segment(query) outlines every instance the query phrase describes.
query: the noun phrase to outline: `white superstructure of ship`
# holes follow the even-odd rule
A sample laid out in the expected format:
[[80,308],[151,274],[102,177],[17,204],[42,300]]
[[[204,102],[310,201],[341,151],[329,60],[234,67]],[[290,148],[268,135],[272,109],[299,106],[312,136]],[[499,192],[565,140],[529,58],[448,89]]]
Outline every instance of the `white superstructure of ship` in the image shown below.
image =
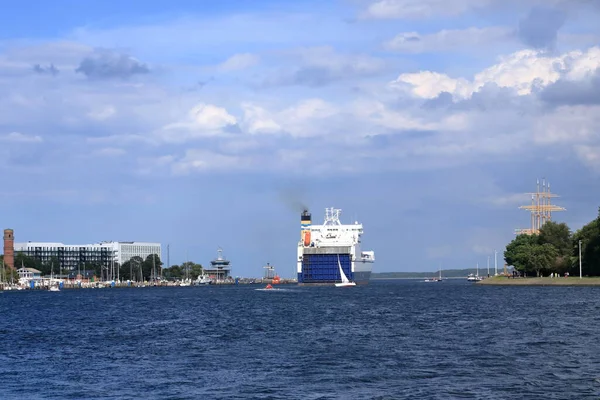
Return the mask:
[[313,225],[310,213],[305,209],[301,216],[301,238],[298,244],[298,254],[297,265],[298,283],[303,284],[329,284],[341,281],[339,269],[340,262],[344,272],[350,280],[359,284],[364,284],[369,281],[375,259],[374,251],[361,251],[361,237],[363,233],[363,226],[357,221],[353,224],[342,224],[340,220],[341,209],[326,208],[324,221],[322,225]]

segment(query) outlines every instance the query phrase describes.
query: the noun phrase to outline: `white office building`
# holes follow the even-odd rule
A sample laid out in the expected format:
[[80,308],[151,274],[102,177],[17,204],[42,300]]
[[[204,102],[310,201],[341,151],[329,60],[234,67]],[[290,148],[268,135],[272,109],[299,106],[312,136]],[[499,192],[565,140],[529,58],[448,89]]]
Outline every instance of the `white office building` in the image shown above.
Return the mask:
[[161,247],[161,243],[143,242],[101,242],[102,245],[107,245],[112,246],[113,250],[115,253],[115,261],[121,265],[129,260],[133,257],[138,256],[145,260],[149,255],[156,254],[162,261]]

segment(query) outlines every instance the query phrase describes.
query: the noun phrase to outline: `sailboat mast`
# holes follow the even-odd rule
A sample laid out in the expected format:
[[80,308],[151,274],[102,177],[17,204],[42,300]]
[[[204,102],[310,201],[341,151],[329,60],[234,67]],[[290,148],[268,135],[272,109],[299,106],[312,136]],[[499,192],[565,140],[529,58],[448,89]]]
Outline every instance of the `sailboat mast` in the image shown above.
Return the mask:
[[156,269],[155,260],[155,256],[153,253],[152,258],[153,256],[153,281],[155,282],[157,277],[156,276]]

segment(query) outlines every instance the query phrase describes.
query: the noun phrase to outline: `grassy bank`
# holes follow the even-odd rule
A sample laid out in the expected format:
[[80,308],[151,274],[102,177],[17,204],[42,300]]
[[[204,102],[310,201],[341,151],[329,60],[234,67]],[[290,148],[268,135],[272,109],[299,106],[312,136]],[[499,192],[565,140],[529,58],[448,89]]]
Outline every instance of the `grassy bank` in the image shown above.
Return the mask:
[[583,277],[581,280],[579,277],[575,277],[563,278],[565,277],[555,278],[546,277],[538,278],[534,277],[530,278],[516,278],[516,279],[500,276],[498,277],[492,277],[479,282],[476,284],[483,285],[521,286],[600,286],[600,277]]

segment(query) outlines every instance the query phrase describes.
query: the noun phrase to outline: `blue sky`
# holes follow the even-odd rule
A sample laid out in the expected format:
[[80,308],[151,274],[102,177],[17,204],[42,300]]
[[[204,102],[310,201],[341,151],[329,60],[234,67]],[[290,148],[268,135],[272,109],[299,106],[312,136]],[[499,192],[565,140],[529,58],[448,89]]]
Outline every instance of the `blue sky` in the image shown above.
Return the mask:
[[325,206],[341,208],[343,221],[359,220],[365,225],[364,246],[377,252],[376,272],[415,271],[482,266],[512,239],[514,228],[528,227],[529,215],[517,207],[527,202],[537,178],[547,178],[567,211],[555,216],[576,229],[596,216],[599,194],[600,146],[600,5],[584,1],[542,0],[359,0],[278,2],[274,1],[129,1],[60,1],[35,5],[5,5],[0,20],[0,113],[1,225],[15,229],[16,241],[59,241],[72,244],[112,240],[159,241],[170,245],[172,265],[188,258],[206,265],[220,245],[233,263],[236,276],[261,276],[264,263],[271,262],[282,276],[293,276],[299,230],[299,203],[309,206],[316,221],[322,221]]

